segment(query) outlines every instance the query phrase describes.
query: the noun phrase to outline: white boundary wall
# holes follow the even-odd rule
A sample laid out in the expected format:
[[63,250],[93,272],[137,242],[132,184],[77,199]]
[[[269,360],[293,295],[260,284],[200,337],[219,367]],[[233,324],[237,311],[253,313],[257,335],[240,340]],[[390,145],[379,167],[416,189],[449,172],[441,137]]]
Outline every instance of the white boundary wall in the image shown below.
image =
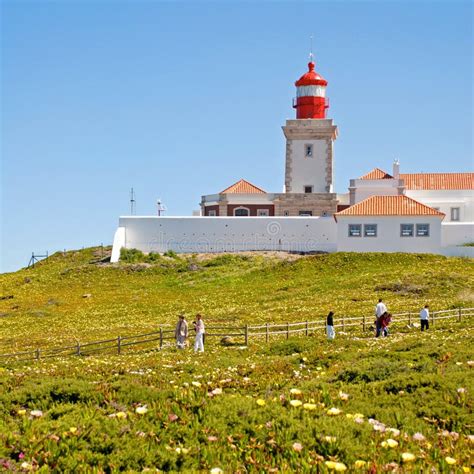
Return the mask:
[[119,218],[119,226],[115,235],[111,261],[118,261],[120,254],[120,248],[135,248],[145,252],[163,252],[170,250],[180,253],[200,253],[254,251],[301,251],[306,252],[317,251],[334,252],[336,248],[336,224],[333,217],[187,217],[130,216]]

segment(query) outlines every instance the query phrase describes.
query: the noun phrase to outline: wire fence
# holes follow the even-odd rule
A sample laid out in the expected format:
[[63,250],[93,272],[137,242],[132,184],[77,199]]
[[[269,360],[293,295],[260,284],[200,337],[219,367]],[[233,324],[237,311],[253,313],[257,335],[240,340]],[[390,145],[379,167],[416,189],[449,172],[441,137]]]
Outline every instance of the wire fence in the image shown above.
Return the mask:
[[[139,346],[163,349],[165,346],[172,345],[167,341],[175,341],[175,331],[171,329],[164,329],[160,327],[158,331],[150,332],[143,334],[117,337],[105,340],[82,343],[78,341],[76,344],[62,347],[38,349],[6,354],[0,354],[0,363],[27,361],[69,356],[85,356],[100,352],[120,355],[128,347]],[[265,339],[265,342],[269,342],[272,336],[283,336],[287,339],[292,335],[302,335],[309,336],[315,333],[324,331],[326,327],[325,321],[321,318],[314,321],[275,323],[266,323],[258,325],[232,326],[208,326],[204,338],[238,338],[246,347],[252,339]],[[449,319],[460,322],[469,317],[474,316],[474,308],[457,308],[438,311],[430,313],[430,323],[433,328],[441,321]],[[334,319],[334,327],[343,330],[358,327],[364,332],[374,326],[374,316],[365,316],[353,317],[342,316]],[[392,326],[403,324],[411,325],[419,319],[419,312],[406,312],[392,315]],[[230,344],[234,340],[229,339]]]

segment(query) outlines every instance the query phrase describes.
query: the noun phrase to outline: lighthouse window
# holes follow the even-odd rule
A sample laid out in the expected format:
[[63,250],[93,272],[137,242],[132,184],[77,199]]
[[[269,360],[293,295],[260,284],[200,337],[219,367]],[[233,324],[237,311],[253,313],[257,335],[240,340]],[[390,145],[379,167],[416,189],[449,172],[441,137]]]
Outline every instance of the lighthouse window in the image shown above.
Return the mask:
[[308,144],[306,145],[305,146],[305,156],[308,157],[312,157],[313,155],[313,145]]
[[312,193],[313,191],[313,186],[304,186],[304,193]]

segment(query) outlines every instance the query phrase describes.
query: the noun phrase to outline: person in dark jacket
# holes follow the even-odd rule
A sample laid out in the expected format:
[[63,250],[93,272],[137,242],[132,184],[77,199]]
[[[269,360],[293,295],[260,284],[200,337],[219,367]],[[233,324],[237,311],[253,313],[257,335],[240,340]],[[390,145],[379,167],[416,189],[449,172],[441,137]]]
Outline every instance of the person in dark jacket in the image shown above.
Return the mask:
[[330,311],[326,319],[326,327],[327,339],[332,341],[335,337],[334,323],[333,319],[334,313]]

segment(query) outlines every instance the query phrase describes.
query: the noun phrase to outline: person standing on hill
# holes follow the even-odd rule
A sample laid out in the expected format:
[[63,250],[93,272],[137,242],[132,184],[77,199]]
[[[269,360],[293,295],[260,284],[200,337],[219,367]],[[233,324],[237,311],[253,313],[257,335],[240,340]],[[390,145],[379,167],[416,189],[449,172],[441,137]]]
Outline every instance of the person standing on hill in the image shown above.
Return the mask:
[[177,344],[178,349],[184,349],[186,344],[186,340],[188,336],[188,324],[183,314],[181,314],[175,330],[175,336]]
[[386,313],[387,313],[387,308],[382,299],[380,298],[377,305],[376,305],[375,309],[376,323],[375,321],[376,327],[376,337],[379,337],[381,333],[382,328],[381,321],[382,316]]
[[204,323],[200,314],[196,314],[196,320],[193,324],[196,332],[194,350],[196,352],[204,352],[204,343],[203,339],[205,331],[205,328]]
[[428,330],[429,328],[429,305],[425,305],[423,309],[420,312],[420,317],[421,331]]
[[332,341],[335,337],[334,323],[333,319],[334,313],[330,311],[326,319],[326,327],[327,339]]

